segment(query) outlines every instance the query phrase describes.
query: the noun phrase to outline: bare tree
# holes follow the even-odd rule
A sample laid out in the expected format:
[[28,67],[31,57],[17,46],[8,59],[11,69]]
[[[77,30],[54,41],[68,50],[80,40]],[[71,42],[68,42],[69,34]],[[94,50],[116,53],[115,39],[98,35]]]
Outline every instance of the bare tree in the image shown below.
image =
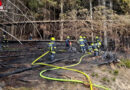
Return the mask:
[[92,0],[89,0],[90,8],[90,14],[91,22],[91,26],[92,34],[91,32],[92,40],[93,42],[94,40],[93,30],[94,30],[92,22],[93,18],[93,12],[92,8],[93,8],[92,4]]
[[64,33],[63,26],[63,3],[64,5],[63,0],[61,0],[61,16],[62,14],[61,21],[61,25],[60,38],[61,42],[63,39],[63,31]]
[[[107,35],[106,26],[106,21],[104,19],[104,45],[106,49],[108,45],[107,39]],[[103,13],[106,18],[106,9],[105,11],[106,7],[106,0],[102,0],[104,8]]]

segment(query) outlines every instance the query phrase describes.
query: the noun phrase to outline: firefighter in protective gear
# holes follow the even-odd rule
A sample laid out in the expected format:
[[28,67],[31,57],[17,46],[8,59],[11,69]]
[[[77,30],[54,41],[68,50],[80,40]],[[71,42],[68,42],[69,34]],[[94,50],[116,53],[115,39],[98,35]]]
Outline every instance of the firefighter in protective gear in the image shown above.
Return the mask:
[[94,56],[99,56],[99,53],[98,48],[95,48],[94,51]]
[[100,39],[97,35],[96,38],[96,43],[100,42]]
[[96,44],[98,49],[100,49],[102,44],[100,43],[102,42],[97,42]]
[[91,43],[92,49],[94,48],[94,43]]
[[99,54],[102,43],[101,45],[101,42],[98,42],[97,41],[96,46],[98,50],[98,56]]
[[93,50],[93,43],[90,43],[92,44],[88,46],[88,54],[92,54]]
[[99,50],[97,46],[97,43],[93,44],[93,46],[94,56],[98,56],[99,54]]
[[86,51],[84,40],[82,36],[81,35],[78,41],[79,44],[82,52],[83,53],[87,52]]
[[1,42],[2,40],[2,47],[4,48],[8,47],[7,42],[8,44],[8,40],[7,40],[5,35],[3,35],[2,38]]
[[85,36],[83,38],[85,43],[86,41],[87,43],[87,40]]
[[84,41],[86,50],[88,50],[88,45],[86,37],[85,36],[83,37]]
[[56,50],[55,38],[53,37],[51,37],[51,40],[48,46],[50,53],[50,58],[52,62],[55,58]]
[[68,35],[67,38],[65,42],[67,49],[71,48],[70,47],[70,42],[71,44],[70,40],[70,37]]

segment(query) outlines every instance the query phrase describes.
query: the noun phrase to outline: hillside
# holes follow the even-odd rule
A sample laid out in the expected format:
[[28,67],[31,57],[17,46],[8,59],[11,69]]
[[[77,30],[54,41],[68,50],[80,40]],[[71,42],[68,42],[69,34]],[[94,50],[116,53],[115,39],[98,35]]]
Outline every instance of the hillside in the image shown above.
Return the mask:
[[130,90],[130,30],[130,0],[0,0],[0,90]]

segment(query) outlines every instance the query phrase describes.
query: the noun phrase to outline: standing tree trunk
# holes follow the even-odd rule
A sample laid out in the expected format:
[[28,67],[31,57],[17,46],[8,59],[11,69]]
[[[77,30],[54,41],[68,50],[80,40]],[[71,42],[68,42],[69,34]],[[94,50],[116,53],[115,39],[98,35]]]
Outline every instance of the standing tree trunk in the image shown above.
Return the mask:
[[93,8],[92,4],[92,0],[89,0],[90,6],[90,14],[91,22],[91,26],[92,34],[91,32],[92,42],[94,41],[93,29],[94,30],[92,22],[93,18],[93,15],[92,6]]
[[98,6],[102,5],[101,4],[101,0],[98,0]]
[[61,26],[60,37],[61,42],[63,39],[63,31],[64,33],[63,26],[63,0],[61,0],[61,16],[62,14],[61,19]]
[[109,5],[111,10],[113,10],[113,0],[110,0],[110,5]]
[[[107,49],[108,44],[107,37],[106,24],[106,20],[105,22],[106,19],[104,21],[104,48]],[[106,9],[105,11],[106,4],[106,0],[103,0],[104,11],[103,12],[104,16],[106,17]]]
[[[110,20],[111,23],[109,28],[112,30],[110,32],[112,35],[113,31],[113,19],[111,18],[111,22]],[[114,10],[113,9],[113,0],[108,1],[110,2],[109,5],[110,10]],[[109,17],[113,17],[113,11],[112,11],[111,16]]]

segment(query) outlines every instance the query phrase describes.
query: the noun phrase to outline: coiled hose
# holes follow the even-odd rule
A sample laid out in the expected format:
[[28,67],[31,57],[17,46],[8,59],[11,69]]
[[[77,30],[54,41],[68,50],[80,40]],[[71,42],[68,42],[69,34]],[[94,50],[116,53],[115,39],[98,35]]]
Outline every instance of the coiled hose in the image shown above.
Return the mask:
[[[110,89],[103,86],[98,85],[94,84],[92,84],[90,77],[85,73],[79,70],[75,69],[71,69],[70,67],[73,67],[79,65],[84,57],[88,55],[88,54],[83,55],[80,59],[78,63],[72,65],[66,66],[60,67],[62,66],[56,66],[51,64],[47,64],[42,62],[43,63],[36,63],[37,61],[49,53],[49,51],[48,51],[36,59],[32,62],[32,65],[42,65],[52,67],[54,68],[43,70],[40,72],[40,76],[45,79],[58,81],[67,82],[75,82],[85,84],[89,84],[90,86],[90,90],[93,90],[93,86],[107,90],[111,90]],[[87,82],[79,80],[64,79],[55,78],[44,76],[43,73],[44,73],[51,70],[58,70],[56,69],[61,69],[73,71],[84,75],[88,80],[88,82],[86,81]]]

